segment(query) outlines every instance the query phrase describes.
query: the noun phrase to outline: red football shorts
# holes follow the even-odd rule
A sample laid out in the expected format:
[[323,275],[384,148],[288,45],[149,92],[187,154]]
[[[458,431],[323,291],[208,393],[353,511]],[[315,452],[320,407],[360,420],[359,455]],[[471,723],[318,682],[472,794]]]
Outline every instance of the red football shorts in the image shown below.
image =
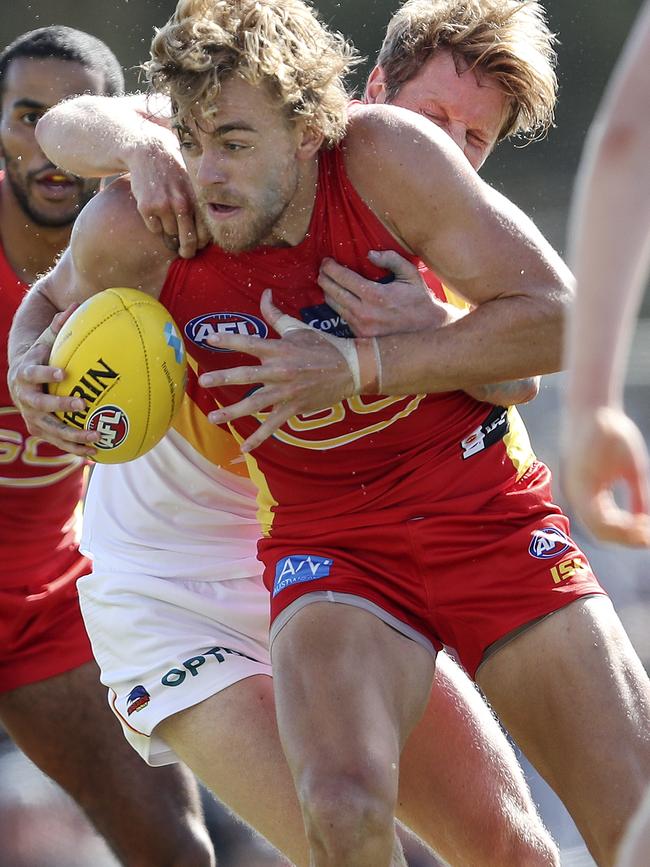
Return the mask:
[[529,623],[587,595],[607,595],[594,576],[586,557],[570,538],[569,519],[551,502],[548,469],[542,464],[535,464],[520,481],[484,504],[483,508],[464,513],[457,502],[435,505],[425,513],[386,523],[354,528],[344,522],[315,525],[295,543],[273,537],[260,541],[260,556],[265,566],[264,581],[271,594],[271,641],[292,615],[306,604],[320,600],[346,602],[366,609],[426,647],[438,649],[444,644],[454,648],[467,671],[473,678],[488,646]]
[[90,561],[76,553],[66,572],[44,585],[0,589],[0,692],[4,692],[58,675],[77,667],[93,659],[92,652],[82,620],[76,587],[76,579],[90,572]]

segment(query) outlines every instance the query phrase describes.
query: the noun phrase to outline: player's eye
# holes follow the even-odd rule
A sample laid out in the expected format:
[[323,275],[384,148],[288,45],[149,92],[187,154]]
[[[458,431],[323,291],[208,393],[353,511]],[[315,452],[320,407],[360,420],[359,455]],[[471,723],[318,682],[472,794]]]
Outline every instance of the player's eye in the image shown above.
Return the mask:
[[35,126],[43,115],[43,112],[34,110],[23,113],[20,118],[20,122],[28,126]]
[[439,126],[445,126],[446,120],[441,116],[433,113],[429,111],[424,110],[420,113],[427,119]]
[[229,142],[224,142],[224,148],[229,151],[236,152],[244,150],[249,148],[249,146],[239,142],[227,141]]

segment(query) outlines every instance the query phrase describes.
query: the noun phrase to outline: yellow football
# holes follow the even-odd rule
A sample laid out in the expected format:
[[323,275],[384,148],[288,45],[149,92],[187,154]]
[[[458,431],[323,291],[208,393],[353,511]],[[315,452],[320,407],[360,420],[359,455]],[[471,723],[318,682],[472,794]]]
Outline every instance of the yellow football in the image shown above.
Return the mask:
[[126,288],[108,288],[82,304],[66,322],[54,342],[49,364],[66,370],[65,380],[49,385],[49,393],[60,396],[78,396],[86,402],[85,410],[56,414],[67,424],[75,428],[98,431],[95,461],[102,463],[120,463],[132,460],[150,450],[167,432],[183,398],[186,379],[186,358],[182,337],[170,314],[160,302],[142,291]]

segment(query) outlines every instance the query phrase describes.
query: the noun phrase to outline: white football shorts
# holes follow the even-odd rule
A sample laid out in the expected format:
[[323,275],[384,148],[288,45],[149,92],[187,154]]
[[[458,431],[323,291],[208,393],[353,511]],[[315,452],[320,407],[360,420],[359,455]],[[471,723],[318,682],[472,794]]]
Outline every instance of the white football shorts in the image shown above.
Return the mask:
[[211,582],[205,580],[187,581],[107,570],[102,562],[97,562],[93,573],[78,581],[81,608],[95,657],[100,667],[102,683],[108,688],[109,704],[120,722],[127,740],[149,765],[157,766],[179,761],[178,756],[154,731],[161,721],[206,699],[240,680],[257,674],[272,675],[268,646],[269,597],[259,575]]

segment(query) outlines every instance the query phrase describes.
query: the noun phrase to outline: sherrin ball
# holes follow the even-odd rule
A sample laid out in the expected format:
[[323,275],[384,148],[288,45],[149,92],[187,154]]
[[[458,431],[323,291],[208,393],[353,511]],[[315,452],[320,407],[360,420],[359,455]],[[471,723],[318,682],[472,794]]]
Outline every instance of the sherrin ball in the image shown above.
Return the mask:
[[50,365],[65,369],[66,375],[63,381],[48,385],[50,394],[81,397],[87,403],[84,410],[55,414],[72,428],[98,431],[95,460],[100,463],[121,463],[133,460],[149,451],[167,432],[180,405],[185,391],[187,361],[181,335],[170,314],[160,302],[142,291],[128,288],[109,288],[88,299],[70,316],[57,336],[50,357]]

